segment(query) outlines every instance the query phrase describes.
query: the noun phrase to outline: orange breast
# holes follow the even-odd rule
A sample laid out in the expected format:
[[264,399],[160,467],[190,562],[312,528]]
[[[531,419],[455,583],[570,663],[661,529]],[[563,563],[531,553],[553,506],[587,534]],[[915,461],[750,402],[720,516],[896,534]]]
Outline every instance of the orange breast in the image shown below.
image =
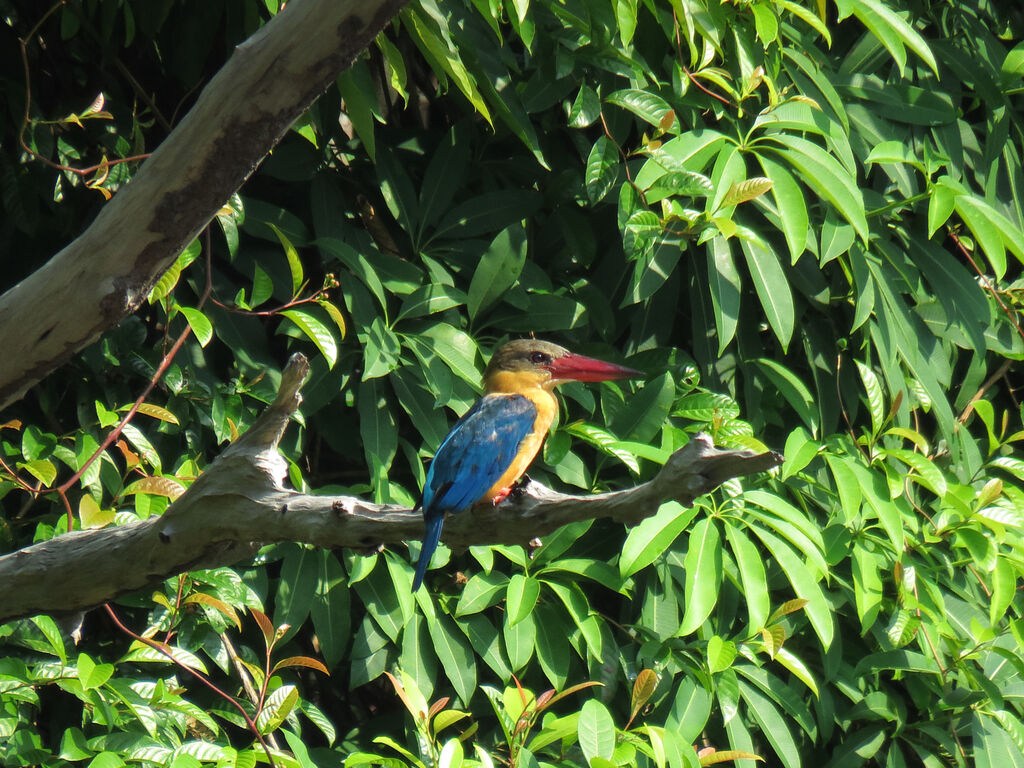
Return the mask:
[[557,413],[557,400],[551,392],[541,388],[532,388],[517,393],[531,400],[537,409],[537,414],[531,431],[520,444],[518,452],[506,471],[487,492],[480,502],[489,501],[505,489],[509,488],[523,475],[538,453]]

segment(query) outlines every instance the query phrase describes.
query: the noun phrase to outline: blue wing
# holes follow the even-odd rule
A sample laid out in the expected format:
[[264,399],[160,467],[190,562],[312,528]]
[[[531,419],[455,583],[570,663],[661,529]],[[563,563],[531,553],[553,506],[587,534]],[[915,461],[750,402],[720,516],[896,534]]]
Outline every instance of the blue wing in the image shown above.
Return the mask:
[[432,555],[439,541],[445,513],[454,513],[468,508],[481,499],[488,489],[496,483],[514,459],[524,438],[531,432],[537,413],[536,408],[530,400],[520,395],[488,395],[478,401],[456,424],[440,446],[429,468],[424,486],[422,505],[426,530],[416,569],[413,585],[414,592],[419,588]]
[[531,432],[537,413],[536,407],[530,400],[520,395],[488,395],[478,401],[453,428],[442,444],[429,468],[424,488],[422,507],[425,515],[442,515],[447,512],[458,512],[475,504],[507,469],[516,455],[523,440]]

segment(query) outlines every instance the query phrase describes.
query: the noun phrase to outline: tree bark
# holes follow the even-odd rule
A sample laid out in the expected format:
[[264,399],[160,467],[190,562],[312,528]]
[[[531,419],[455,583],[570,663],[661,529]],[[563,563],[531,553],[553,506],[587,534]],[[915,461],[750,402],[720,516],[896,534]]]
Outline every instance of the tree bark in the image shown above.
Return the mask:
[[[86,610],[124,593],[140,589],[188,569],[226,566],[253,555],[263,542],[298,541],[325,547],[369,548],[420,538],[424,527],[421,514],[407,508],[367,503],[359,498],[301,494],[283,487],[287,466],[276,447],[301,399],[299,390],[309,368],[305,358],[296,354],[285,369],[278,397],[248,432],[235,441],[163,515],[128,525],[70,533],[0,557],[0,623],[39,613],[66,613]],[[498,505],[483,505],[451,518],[445,525],[443,540],[456,549],[476,544],[522,544],[572,522],[605,516],[632,525],[657,512],[662,503],[673,500],[687,506],[728,479],[770,469],[782,463],[780,454],[716,449],[708,435],[700,434],[675,453],[652,480],[630,489],[586,496],[565,495],[531,481]]]
[[292,0],[279,14],[243,44],[204,89],[194,107],[138,171],[131,182],[114,196],[84,233],[33,274],[0,296],[0,347],[4,352],[4,365],[0,367],[0,410],[23,396],[25,392],[140,305],[157,279],[243,182],[301,114],[370,43],[407,0]]

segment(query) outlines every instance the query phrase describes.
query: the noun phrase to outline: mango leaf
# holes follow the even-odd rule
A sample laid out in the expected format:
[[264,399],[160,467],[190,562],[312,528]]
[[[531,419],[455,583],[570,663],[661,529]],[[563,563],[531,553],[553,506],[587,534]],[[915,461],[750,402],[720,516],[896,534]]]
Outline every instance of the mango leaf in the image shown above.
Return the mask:
[[675,540],[686,527],[696,514],[696,508],[687,509],[675,502],[667,502],[661,506],[656,514],[643,520],[640,524],[631,528],[622,547],[618,563],[620,576],[624,579],[652,563],[666,552]]
[[672,112],[670,105],[661,97],[656,94],[637,89],[622,89],[614,92],[605,97],[605,101],[628,110],[652,126],[659,127],[666,114]]
[[520,574],[514,574],[508,584],[506,596],[507,621],[511,627],[521,621],[534,610],[540,591],[540,583],[534,578]]
[[772,139],[782,144],[786,148],[774,150],[796,170],[799,177],[818,195],[833,204],[838,212],[851,223],[863,241],[867,243],[868,227],[863,199],[855,178],[837,160],[818,145],[801,137],[781,133],[772,135]]
[[616,738],[614,722],[608,709],[599,701],[595,699],[588,699],[580,710],[577,731],[580,747],[586,759],[591,762],[595,757],[611,758],[614,751]]
[[684,616],[678,630],[679,635],[683,636],[693,633],[707,619],[717,602],[722,575],[722,557],[720,533],[715,520],[704,518],[695,524],[689,535],[687,553],[684,561],[686,597]]
[[477,317],[479,313],[501,298],[504,293],[515,284],[525,263],[527,250],[527,241],[525,228],[521,222],[509,226],[497,235],[479,261],[471,281],[467,301],[467,309],[471,320]]
[[292,298],[297,297],[301,289],[304,282],[304,271],[296,249],[289,238],[272,222],[267,222],[267,226],[274,232],[280,242],[285,254],[291,276]]
[[754,361],[773,384],[777,390],[787,401],[808,428],[812,435],[816,435],[818,430],[818,415],[815,400],[806,386],[800,379],[787,368],[774,360],[766,358],[760,358]]
[[773,188],[773,180],[765,177],[756,177],[733,183],[729,188],[721,203],[721,207],[726,207],[743,203],[758,198]]
[[212,340],[213,334],[213,327],[210,321],[204,313],[199,309],[188,307],[179,307],[179,309],[185,317],[189,325],[196,337],[202,347],[204,347]]
[[618,176],[619,158],[618,148],[607,136],[601,135],[592,147],[587,161],[585,175],[585,184],[588,197],[591,204],[595,204],[604,198],[612,188]]
[[783,350],[787,349],[792,336],[795,323],[795,314],[790,283],[775,253],[760,238],[750,239],[742,236],[740,242],[752,280],[769,324],[782,346]]
[[906,61],[903,49],[904,45],[916,53],[929,67],[935,75],[939,75],[937,63],[927,43],[906,19],[889,6],[877,0],[848,0],[855,14],[862,22],[885,46],[896,60],[902,78]]
[[337,345],[333,335],[326,325],[306,309],[299,307],[284,310],[280,313],[293,323],[314,343],[328,363],[329,368],[333,368],[337,360]]
[[568,116],[568,124],[574,128],[584,128],[594,123],[600,115],[601,109],[600,97],[594,89],[584,83],[580,88],[570,108]]

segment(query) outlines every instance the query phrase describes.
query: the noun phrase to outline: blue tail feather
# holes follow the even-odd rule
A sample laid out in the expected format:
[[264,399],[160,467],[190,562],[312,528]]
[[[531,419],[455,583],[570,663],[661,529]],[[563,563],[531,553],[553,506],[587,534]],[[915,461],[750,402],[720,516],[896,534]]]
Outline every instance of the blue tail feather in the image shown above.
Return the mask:
[[425,524],[426,528],[420,554],[417,564],[412,588],[413,592],[419,589],[423,581],[424,576],[433,554],[439,542],[444,518],[443,514],[425,518]]

